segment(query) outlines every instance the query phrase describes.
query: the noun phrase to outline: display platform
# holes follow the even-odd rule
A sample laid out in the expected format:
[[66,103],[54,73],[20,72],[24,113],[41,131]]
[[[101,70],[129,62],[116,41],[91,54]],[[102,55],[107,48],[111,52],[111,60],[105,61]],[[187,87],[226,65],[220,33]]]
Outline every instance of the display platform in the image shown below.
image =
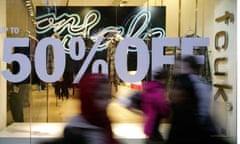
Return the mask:
[[[42,141],[44,140],[53,139],[61,136],[65,123],[14,123],[0,131],[0,144],[37,144]],[[141,123],[116,123],[112,124],[114,134],[116,138],[125,143],[134,144],[134,143],[139,144],[145,143],[144,142],[145,136],[143,132],[142,125]],[[166,136],[169,126],[168,124],[164,124],[160,127],[160,131],[162,131],[164,135],[165,136]]]

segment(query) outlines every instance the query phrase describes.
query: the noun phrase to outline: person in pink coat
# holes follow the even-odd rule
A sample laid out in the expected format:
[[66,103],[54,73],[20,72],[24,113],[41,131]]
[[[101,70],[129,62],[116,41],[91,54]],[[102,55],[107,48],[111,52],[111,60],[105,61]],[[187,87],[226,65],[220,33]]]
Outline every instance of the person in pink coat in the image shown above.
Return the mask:
[[168,71],[164,69],[159,70],[161,71],[156,72],[153,78],[155,78],[153,80],[144,82],[143,85],[143,90],[140,96],[141,98],[141,108],[144,114],[144,132],[147,137],[148,137],[146,142],[147,144],[158,143],[160,144],[164,142],[164,140],[160,132],[159,131],[159,125],[162,119],[168,117],[170,113],[170,109],[166,94],[166,84],[168,77]]

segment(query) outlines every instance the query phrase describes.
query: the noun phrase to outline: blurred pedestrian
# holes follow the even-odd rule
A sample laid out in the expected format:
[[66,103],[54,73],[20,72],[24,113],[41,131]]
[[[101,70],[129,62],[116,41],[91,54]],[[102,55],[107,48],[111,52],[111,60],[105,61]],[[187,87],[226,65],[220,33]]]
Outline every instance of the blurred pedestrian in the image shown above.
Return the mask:
[[137,109],[141,111],[143,115],[144,121],[144,132],[147,137],[146,142],[146,144],[152,144],[156,143],[160,144],[164,143],[164,139],[162,135],[159,130],[159,127],[163,119],[168,117],[170,113],[169,103],[167,99],[166,92],[166,86],[169,75],[168,71],[165,69],[160,68],[156,71],[153,76],[153,80],[151,80],[143,82],[143,89],[141,92],[137,92],[127,98],[123,99],[119,98],[119,102],[123,104],[127,108],[131,110],[133,109]]
[[171,127],[168,139],[167,144],[199,144],[206,143],[204,144],[211,143],[225,143],[225,141],[218,139],[214,138],[217,134],[215,127],[210,114],[211,90],[211,84],[209,84],[199,75],[200,65],[197,60],[195,56],[185,56],[181,59],[177,59],[174,72],[173,84],[170,90],[169,98],[171,103],[172,113],[171,123]]
[[141,108],[144,114],[144,132],[147,136],[146,144],[153,144],[157,143],[158,144],[162,144],[164,143],[164,139],[162,135],[159,130],[159,128],[160,124],[163,119],[164,118],[168,118],[170,111],[169,104],[166,95],[166,85],[168,78],[168,71],[165,69],[161,69],[157,71],[156,72],[153,77],[153,80],[147,81],[143,83],[143,90],[140,96],[141,98]]
[[200,70],[200,65],[197,60],[194,56],[184,56],[182,60],[182,73],[184,74],[188,74],[190,79],[193,83],[194,89],[198,99],[198,117],[201,123],[200,124],[204,127],[208,128],[209,131],[216,134],[216,131],[214,127],[210,113],[211,96],[212,92],[212,87],[210,83],[206,83],[208,82],[202,78],[199,74]]
[[196,94],[195,96],[193,85],[188,75],[184,74],[179,74],[173,77],[173,86],[170,88],[169,97],[171,105],[171,126],[167,141],[167,144],[200,144],[201,137],[201,131],[197,115],[198,109],[198,100]]
[[79,96],[81,103],[81,114],[74,116],[67,124],[64,130],[64,143],[69,144],[75,143],[88,144],[115,144],[118,142],[114,138],[109,117],[107,115],[107,107],[110,101],[111,97],[111,87],[107,76],[103,74],[87,74],[80,80],[79,87],[80,91]]

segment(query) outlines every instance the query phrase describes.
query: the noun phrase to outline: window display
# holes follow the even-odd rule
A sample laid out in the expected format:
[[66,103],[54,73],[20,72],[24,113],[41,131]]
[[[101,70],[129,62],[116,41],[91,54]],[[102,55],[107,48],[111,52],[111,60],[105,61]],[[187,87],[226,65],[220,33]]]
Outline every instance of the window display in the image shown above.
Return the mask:
[[[142,85],[145,81],[152,80],[154,71],[162,66],[171,71],[168,86],[172,86],[173,82],[175,60],[186,55],[193,55],[199,59],[201,67],[200,74],[206,81],[212,84],[211,111],[218,127],[217,132],[236,143],[237,107],[237,47],[236,0],[220,0],[216,1],[198,0],[150,0],[126,0],[122,1],[114,0],[103,0],[77,1],[67,0],[63,1],[49,0],[1,0],[0,44],[2,48],[0,54],[1,62],[0,87],[2,91],[0,111],[1,116],[0,123],[0,143],[12,142],[24,136],[24,143],[37,143],[40,134],[45,138],[48,133],[53,137],[59,136],[61,130],[71,117],[82,112],[78,108],[82,103],[77,100],[82,91],[78,87],[78,83],[86,72],[108,74],[112,88],[112,98],[107,110],[113,125],[113,132],[117,138],[128,139],[142,139],[146,138],[143,133],[142,124],[145,119],[141,114],[129,111],[117,101],[137,91],[143,91]],[[164,138],[167,138],[167,131],[171,124],[167,118],[160,129]],[[51,124],[58,124],[54,130]],[[131,134],[126,136],[128,129]],[[17,138],[10,141],[11,137]],[[169,95],[169,89],[165,92]],[[10,130],[15,134],[9,134]],[[131,131],[140,131],[136,133]]]

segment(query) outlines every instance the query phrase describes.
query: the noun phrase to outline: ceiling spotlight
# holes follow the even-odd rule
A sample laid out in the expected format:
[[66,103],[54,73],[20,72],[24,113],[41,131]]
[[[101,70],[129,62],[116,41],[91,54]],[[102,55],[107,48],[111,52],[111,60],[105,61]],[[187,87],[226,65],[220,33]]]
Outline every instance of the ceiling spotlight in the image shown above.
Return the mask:
[[30,3],[26,3],[27,8],[28,6],[32,6],[31,5]]
[[27,3],[31,3],[31,1],[27,0],[24,2]]

